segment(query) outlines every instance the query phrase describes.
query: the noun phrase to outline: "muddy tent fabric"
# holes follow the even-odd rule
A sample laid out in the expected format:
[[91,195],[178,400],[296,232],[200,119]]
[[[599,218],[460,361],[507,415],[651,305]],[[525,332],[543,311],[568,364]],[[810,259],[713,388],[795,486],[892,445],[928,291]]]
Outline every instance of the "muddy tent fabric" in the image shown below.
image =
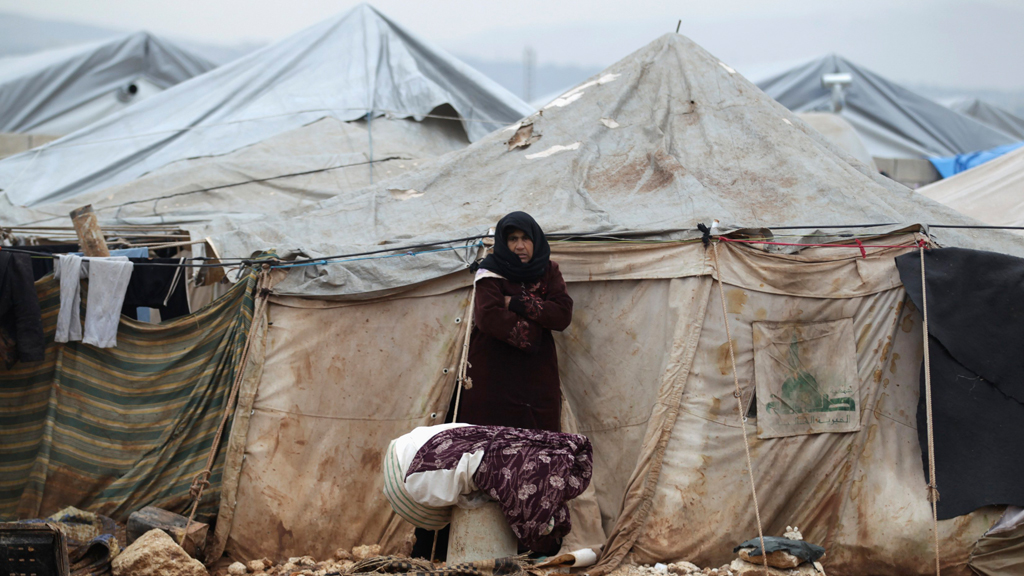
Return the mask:
[[71,133],[157,93],[215,68],[214,63],[173,43],[145,32],[137,32],[100,41],[23,56],[0,58],[0,132],[32,133],[58,136]]
[[943,101],[947,107],[977,120],[1003,132],[1019,140],[1024,140],[1024,118],[993,104],[977,98],[966,97]]
[[[1006,352],[1024,347],[1018,327],[1003,320],[1020,318],[1024,308],[1024,260],[990,252],[950,248],[928,251],[924,254],[927,279],[932,398],[935,435],[936,477],[942,496],[937,505],[940,519],[952,518],[989,505],[1024,505],[1024,488],[1018,480],[1024,475],[1024,462],[1011,456],[1024,441],[1024,386],[1018,377],[1024,370],[1024,356]],[[898,257],[896,262],[908,294],[918,308],[922,308],[921,255],[915,253]],[[924,403],[917,410],[918,427],[923,452],[927,450]],[[924,382],[922,366],[922,399]]]
[[990,149],[1019,139],[917,94],[839,55],[833,54],[794,64],[786,63],[750,71],[749,78],[776,101],[794,112],[830,111],[831,90],[821,86],[822,74],[847,73],[852,76],[852,83],[844,88],[845,102],[841,114],[859,132],[872,156],[888,158],[926,158],[930,156],[944,157]]
[[[729,322],[741,385],[741,409],[758,406],[748,430],[766,530],[775,536],[794,523],[830,551],[826,566],[831,574],[923,574],[930,570],[932,527],[914,418],[922,336],[917,308],[907,300],[893,258],[926,239],[911,222],[974,222],[887,180],[840,150],[715,58],[682,36],[668,34],[562,96],[528,121],[374,186],[326,200],[295,224],[286,217],[250,221],[213,238],[228,253],[276,245],[293,254],[334,255],[483,234],[504,214],[517,208],[533,213],[547,232],[603,231],[602,237],[558,239],[551,246],[575,304],[571,326],[556,338],[563,394],[576,430],[591,439],[595,459],[592,502],[574,507],[573,525],[595,530],[578,543],[605,545],[601,563],[589,573],[605,573],[627,559],[665,562],[682,559],[718,566],[732,557],[732,547],[756,533],[725,329]],[[227,455],[229,460],[214,541],[232,556],[330,554],[337,546],[376,541],[390,552],[409,550],[414,529],[389,511],[378,466],[390,440],[415,427],[443,421],[453,394],[473,278],[465,265],[485,252],[474,239],[421,249],[276,270],[262,378],[242,391]],[[831,428],[776,437],[760,431],[802,422],[767,405],[785,382],[761,377],[758,363],[772,334],[797,335],[797,354],[815,379],[843,392],[842,411],[804,413]],[[945,569],[963,574],[972,548],[1002,510],[986,508],[938,525]],[[717,219],[722,233],[742,228],[748,239],[769,236],[780,242],[845,243],[846,247],[793,249],[726,242],[719,245],[717,267],[693,226]],[[939,230],[931,238],[955,245],[994,246],[1020,253],[1020,239],[1004,232]],[[520,127],[542,137],[525,149],[508,150],[508,140]],[[798,331],[838,325],[820,345]],[[851,222],[893,225],[868,229],[847,227]],[[727,317],[723,317],[718,281],[724,283]],[[810,230],[768,230],[788,223]]]
[[[227,295],[194,314],[156,325],[120,318],[117,348],[99,349],[79,343],[56,344],[53,338],[59,302],[59,284],[49,275],[36,283],[49,344],[43,362],[17,364],[13,370],[0,370],[0,515],[6,518],[36,518],[70,505],[125,521],[129,513],[149,504],[180,512],[189,504],[189,487],[194,476],[202,470],[221,419],[251,321],[255,280],[252,274],[238,283]],[[217,507],[223,463],[223,455],[218,456],[200,514],[206,516]]]
[[[252,218],[223,217],[192,230],[195,238],[212,236],[221,256],[247,257],[255,251],[276,248],[282,257],[306,256],[313,258],[381,249],[382,245],[415,245],[485,234],[505,213],[520,209],[534,214],[547,233],[642,234],[660,239],[697,238],[696,224],[719,220],[721,229],[808,226],[801,233],[820,241],[865,231],[857,224],[892,224],[871,229],[880,234],[919,224],[972,224],[976,222],[910,191],[838,149],[830,141],[765,95],[740,75],[681,36],[667,36],[613,65],[525,120],[538,140],[528,147],[509,150],[507,143],[520,126],[504,128],[465,148],[364,189],[348,190],[296,213]],[[464,270],[477,252],[474,242],[463,242],[457,250],[437,251],[443,244],[410,256],[309,265],[292,271],[278,286],[279,293],[311,296],[348,295],[392,289]],[[945,245],[994,250],[1024,256],[1024,244],[1018,238],[995,231],[941,229],[933,236]]]
[[[1000,226],[1024,226],[1024,147],[967,171],[918,189],[919,194],[943,204],[963,214],[989,225]],[[977,249],[986,249],[983,245]]]
[[159,168],[184,159],[225,154],[326,117],[347,121],[369,116],[420,119],[446,104],[451,108],[471,141],[532,112],[530,107],[486,77],[431,44],[426,43],[369,6],[364,4],[177,86],[122,112],[38,149],[0,161],[0,187],[14,205],[33,206],[128,182]]

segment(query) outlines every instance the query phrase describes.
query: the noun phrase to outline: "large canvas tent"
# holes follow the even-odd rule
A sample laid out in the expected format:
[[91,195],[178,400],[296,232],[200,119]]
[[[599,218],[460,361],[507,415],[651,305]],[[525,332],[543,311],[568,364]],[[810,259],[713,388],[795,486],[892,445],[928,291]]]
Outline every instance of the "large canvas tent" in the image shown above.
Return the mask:
[[[318,24],[185,83],[46,146],[0,161],[0,186],[11,206],[39,206],[126,184],[178,162],[229,154],[324,119],[346,122],[367,118],[366,131],[340,128],[344,137],[367,141],[367,152],[373,149],[369,125],[379,118],[421,120],[434,112],[452,118],[472,141],[533,111],[527,105],[478,72],[429,43],[424,42],[366,4]],[[222,190],[243,182],[281,176],[347,159],[325,157],[334,141],[328,141],[318,160],[285,169],[279,162],[236,176],[230,168],[221,169],[204,187]],[[143,195],[179,195],[180,190],[167,190],[173,179],[143,185]],[[160,212],[172,212],[169,205]],[[191,201],[187,196],[177,202]]]
[[0,58],[0,132],[26,133],[59,136],[71,133],[182,82],[215,68],[214,63],[166,40],[144,32],[137,32],[95,42],[22,56]]
[[793,112],[828,111],[831,105],[831,90],[822,86],[822,75],[834,73],[846,73],[852,75],[852,82],[844,88],[845,105],[840,113],[859,132],[872,156],[884,158],[913,158],[944,157],[985,150],[1014,142],[1016,138],[917,94],[839,55],[832,54],[796,64],[787,64],[762,68],[750,73],[750,79],[767,94]]
[[963,97],[942,102],[949,108],[979,121],[1003,132],[1018,140],[1024,140],[1024,119],[1007,110],[978,98]]
[[[605,545],[601,561],[590,573],[604,573],[628,559],[646,562],[684,560],[717,567],[731,557],[732,546],[756,534],[737,403],[748,418],[754,472],[766,533],[780,535],[786,525],[799,525],[808,540],[826,545],[829,574],[926,574],[932,569],[932,526],[915,420],[921,349],[920,312],[906,300],[893,257],[917,248],[922,224],[971,225],[977,223],[875,173],[836,147],[729,67],[682,36],[669,33],[550,103],[541,113],[457,151],[366,189],[346,192],[302,213],[241,222],[227,217],[210,225],[222,253],[245,256],[256,246],[276,248],[281,256],[314,258],[275,271],[265,336],[255,349],[263,372],[242,390],[230,439],[214,547],[241,558],[300,553],[329,554],[336,546],[378,541],[389,551],[408,549],[413,529],[390,511],[377,470],[389,440],[419,425],[443,422],[453,392],[472,288],[467,264],[484,252],[478,238],[502,215],[517,208],[535,214],[548,232],[564,235],[551,246],[575,302],[573,324],[557,338],[567,425],[589,436],[595,448],[594,490],[574,505],[572,544]],[[780,345],[802,355],[805,368],[842,384],[848,416],[810,431],[772,411],[772,355]],[[1003,510],[990,506],[938,525],[944,570],[964,574],[972,551]],[[930,239],[953,245],[1024,255],[1024,240],[997,231],[944,229]],[[844,243],[844,247],[795,247],[721,242],[716,253],[703,245],[696,224],[717,221],[716,232],[794,244]],[[735,398],[729,342],[735,351],[741,398]],[[508,140],[531,141],[532,145],[510,149]]]
[[917,192],[926,197],[946,205],[966,215],[992,226],[1024,226],[1024,148],[1020,148],[975,168],[921,188]]

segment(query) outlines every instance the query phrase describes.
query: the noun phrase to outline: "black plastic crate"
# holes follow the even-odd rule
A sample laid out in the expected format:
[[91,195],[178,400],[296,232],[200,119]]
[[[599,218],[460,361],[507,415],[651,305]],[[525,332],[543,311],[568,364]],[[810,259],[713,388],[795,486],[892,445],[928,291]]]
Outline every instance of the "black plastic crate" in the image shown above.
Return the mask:
[[63,534],[53,525],[39,522],[29,523],[0,523],[0,576],[69,576],[69,567],[67,545]]

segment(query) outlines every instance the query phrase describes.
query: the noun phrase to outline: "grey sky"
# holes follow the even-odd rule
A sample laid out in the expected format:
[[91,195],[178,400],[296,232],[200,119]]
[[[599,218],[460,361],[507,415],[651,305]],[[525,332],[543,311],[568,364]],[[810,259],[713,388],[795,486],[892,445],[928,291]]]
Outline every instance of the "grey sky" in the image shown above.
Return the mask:
[[[865,0],[829,3],[821,0],[717,0],[711,2],[648,0],[521,0],[514,2],[451,0],[380,0],[372,4],[400,23],[453,52],[488,59],[517,60],[527,45],[535,48],[539,62],[604,67],[673,28],[680,18],[683,32],[737,68],[837,52],[895,80],[912,84],[1024,90],[1024,0]],[[218,44],[277,40],[318,21],[349,9],[357,2],[337,0],[178,0],[163,2],[131,0],[0,0],[0,10],[129,30],[144,29],[160,34]]]

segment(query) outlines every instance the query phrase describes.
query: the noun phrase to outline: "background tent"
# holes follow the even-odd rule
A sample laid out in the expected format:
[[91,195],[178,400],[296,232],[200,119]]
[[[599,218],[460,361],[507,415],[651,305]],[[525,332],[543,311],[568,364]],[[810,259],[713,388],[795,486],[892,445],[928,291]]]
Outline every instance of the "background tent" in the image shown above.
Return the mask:
[[[682,36],[669,33],[558,98],[537,115],[391,179],[320,203],[295,222],[290,215],[249,220],[213,238],[226,254],[245,254],[255,245],[280,248],[282,255],[364,254],[276,270],[261,380],[242,390],[230,442],[222,502],[214,542],[238,558],[330,553],[340,545],[379,541],[387,551],[408,550],[413,529],[393,514],[381,493],[380,463],[388,441],[416,426],[443,421],[455,384],[472,278],[465,266],[484,251],[476,239],[511,209],[531,211],[548,231],[571,236],[551,245],[576,303],[572,327],[557,336],[563,389],[574,423],[595,445],[594,508],[574,506],[574,526],[584,534],[606,540],[605,558],[591,573],[605,572],[627,557],[646,562],[686,559],[705,565],[722,565],[734,545],[756,534],[725,332],[728,321],[736,350],[744,413],[756,391],[756,428],[768,428],[772,381],[754,373],[775,332],[801,327],[821,333],[823,345],[807,344],[808,363],[821,372],[841,365],[859,411],[831,433],[751,439],[762,517],[770,535],[794,524],[829,549],[828,570],[835,574],[919,574],[931,571],[931,523],[915,423],[921,336],[917,309],[907,305],[893,257],[917,246],[916,223],[970,224],[974,222],[877,174],[838,148],[721,62]],[[988,508],[939,524],[944,564],[963,570],[973,547],[1002,511]],[[845,242],[846,248],[810,248],[793,254],[784,247],[722,243],[717,267],[694,227],[717,219],[722,232],[744,228],[747,240],[765,235],[782,242]],[[936,237],[946,243],[1024,254],[1024,239],[993,231],[944,229]],[[508,141],[521,140],[540,139],[510,151]],[[727,318],[715,279],[724,283]],[[233,226],[231,217],[210,226]]]
[[32,206],[126,183],[179,160],[227,154],[326,117],[349,122],[366,116],[421,119],[446,104],[452,108],[471,141],[532,111],[528,106],[490,80],[449,55],[414,36],[366,4],[346,13],[318,24],[185,83],[39,149],[0,161],[0,186],[12,205]]
[[1000,226],[1024,226],[1024,148],[1020,148],[975,168],[919,189],[918,193],[989,225]]
[[826,137],[832,143],[848,154],[867,165],[877,169],[873,159],[859,135],[850,123],[841,116],[836,114],[821,112],[804,112],[797,114],[799,118]]
[[207,59],[143,31],[100,41],[23,56],[0,58],[0,132],[32,133],[47,135],[66,135],[175,85],[213,69],[215,65]]
[[845,102],[841,114],[860,134],[872,156],[884,158],[926,158],[930,156],[948,156],[985,150],[1013,142],[1016,138],[976,120],[942,106],[840,56],[832,54],[795,65],[782,65],[754,71],[750,75],[751,80],[767,94],[794,112],[830,111],[831,90],[821,86],[822,74],[847,73],[852,75],[852,83],[844,88]]
[[965,97],[942,102],[949,108],[1001,131],[1018,140],[1024,140],[1024,119],[1004,109],[977,98]]

